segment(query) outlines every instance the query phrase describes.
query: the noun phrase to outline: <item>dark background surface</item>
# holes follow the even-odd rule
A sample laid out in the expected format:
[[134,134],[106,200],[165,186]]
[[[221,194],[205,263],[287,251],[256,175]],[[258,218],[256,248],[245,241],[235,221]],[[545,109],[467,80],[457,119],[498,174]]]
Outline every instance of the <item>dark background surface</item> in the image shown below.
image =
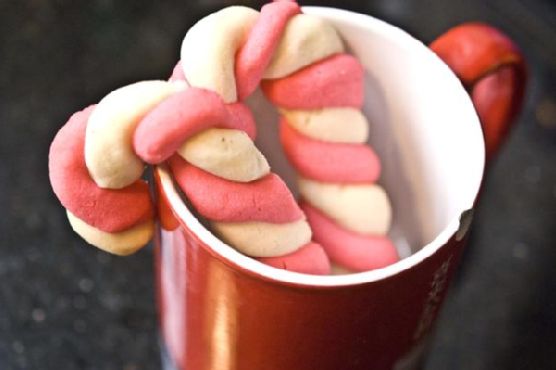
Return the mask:
[[[177,1],[98,0],[84,1],[0,0],[0,209],[0,369],[160,369],[155,306],[153,301],[152,252],[149,248],[129,258],[116,258],[85,245],[70,229],[61,207],[51,192],[47,176],[47,150],[56,131],[74,111],[98,100],[110,90],[143,79],[166,78],[177,59],[180,42],[186,30],[200,17],[233,2],[209,0],[199,2]],[[483,20],[501,28],[521,45],[530,64],[531,77],[526,106],[514,132],[488,174],[483,200],[476,214],[474,231],[463,265],[442,312],[425,369],[555,369],[556,359],[556,148],[556,4],[549,0],[509,1],[378,0],[374,1],[315,1],[310,3],[347,8],[379,17],[400,26],[427,43],[450,26],[469,20]],[[258,7],[260,2],[240,2]]]

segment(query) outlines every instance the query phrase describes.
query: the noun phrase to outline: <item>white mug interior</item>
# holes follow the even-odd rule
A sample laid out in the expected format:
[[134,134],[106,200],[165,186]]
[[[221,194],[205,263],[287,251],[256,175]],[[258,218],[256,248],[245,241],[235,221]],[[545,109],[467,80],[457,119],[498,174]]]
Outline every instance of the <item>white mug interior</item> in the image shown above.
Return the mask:
[[[460,217],[465,211],[472,209],[481,184],[484,168],[484,142],[479,120],[469,97],[459,80],[441,60],[425,45],[402,30],[370,16],[332,8],[320,7],[303,7],[303,12],[321,17],[331,23],[343,38],[350,52],[359,58],[366,71],[364,112],[370,123],[370,144],[380,157],[382,165],[381,183],[386,189],[393,205],[393,222],[390,234],[402,258],[399,262],[381,269],[348,275],[318,276],[303,274],[272,268],[241,254],[217,238],[192,214],[180,197],[166,168],[162,166],[158,169],[164,190],[174,210],[183,221],[206,245],[224,258],[254,273],[276,281],[319,286],[335,286],[359,284],[383,279],[412,267],[441,248],[460,227]],[[295,173],[286,160],[278,140],[278,112],[258,91],[247,102],[252,109],[258,125],[257,145],[268,159],[274,172],[278,173],[295,193]]]

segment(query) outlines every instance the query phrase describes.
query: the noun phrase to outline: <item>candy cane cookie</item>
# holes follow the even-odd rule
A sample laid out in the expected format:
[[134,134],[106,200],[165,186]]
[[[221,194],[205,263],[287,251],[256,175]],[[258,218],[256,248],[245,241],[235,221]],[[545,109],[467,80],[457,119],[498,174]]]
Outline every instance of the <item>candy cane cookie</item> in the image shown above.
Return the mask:
[[146,81],[130,85],[114,91],[104,98],[96,105],[74,114],[56,135],[50,148],[49,157],[49,174],[52,187],[59,200],[66,209],[72,228],[88,242],[106,251],[120,255],[128,255],[138,250],[150,241],[154,230],[154,209],[150,198],[148,184],[141,179],[144,164],[134,153],[129,136],[133,133],[137,123],[148,110],[168,96],[184,88],[184,83],[169,83],[165,81]]
[[[249,144],[249,148],[255,148],[251,140],[241,141],[240,133],[212,129],[200,133],[183,144],[169,162],[176,180],[196,210],[211,223],[213,231],[225,241],[240,251],[273,266],[320,274],[329,272],[328,258],[320,245],[310,242],[311,231],[303,213],[283,181],[276,175],[268,172],[268,166],[265,161],[265,171],[246,176],[237,176],[251,167],[243,158],[248,151],[242,143]],[[260,13],[246,7],[229,7],[204,18],[188,31],[182,45],[182,60],[170,80],[186,80],[192,86],[217,92],[227,104],[238,104],[240,97],[247,97],[257,86],[279,41],[281,32],[292,17],[300,12],[297,4],[283,2],[266,5]],[[146,145],[159,149],[162,145],[145,144],[154,138],[148,134],[157,125],[153,119],[153,128],[144,128],[144,139],[139,138],[144,126],[140,125],[135,137],[135,144],[139,154]],[[274,32],[270,35],[265,31],[269,25]],[[159,126],[167,125],[160,120]],[[236,79],[236,74],[243,76]]]
[[312,227],[314,239],[323,246],[334,263],[350,271],[363,271],[387,266],[399,259],[396,249],[387,236],[391,221],[391,207],[386,193],[383,188],[375,183],[380,175],[380,162],[376,154],[366,143],[369,133],[366,119],[360,110],[363,104],[363,69],[357,59],[347,54],[339,53],[312,64],[282,79],[266,80],[262,82],[263,90],[268,99],[280,109],[282,116],[280,124],[280,137],[286,155],[299,174],[298,187],[303,201],[302,206]]
[[[141,180],[145,164],[169,163],[176,181],[197,212],[208,220],[213,230],[220,238],[239,251],[272,266],[305,273],[326,274],[330,272],[329,256],[334,263],[351,271],[379,268],[398,259],[395,249],[385,236],[390,224],[390,206],[384,190],[374,183],[380,175],[380,164],[374,152],[366,144],[368,125],[360,110],[363,98],[361,67],[355,58],[344,53],[342,41],[332,27],[319,18],[300,13],[297,3],[282,1],[265,5],[260,12],[244,7],[229,7],[205,17],[188,31],[182,44],[181,59],[169,81],[145,81],[123,87],[109,94],[96,105],[74,115],[60,131],[52,144],[49,159],[50,176],[54,191],[67,210],[72,228],[90,243],[116,254],[131,254],[149,241],[153,231],[153,210],[146,183]],[[256,133],[255,122],[247,106],[242,103],[260,84],[268,98],[282,111],[281,140],[286,154],[300,175],[299,188],[303,201],[300,207],[283,181],[271,171],[268,162],[253,142]]]
[[[385,190],[375,183],[380,174],[380,163],[378,157],[366,143],[369,134],[368,123],[360,110],[363,103],[363,69],[357,59],[343,52],[342,42],[333,28],[318,18],[294,12],[295,3],[274,3],[263,7],[261,14],[252,26],[243,46],[239,47],[236,41],[245,30],[228,26],[237,12],[237,26],[251,23],[248,9],[240,8],[228,8],[203,19],[188,32],[181,47],[184,76],[193,85],[217,91],[231,102],[246,98],[261,80],[264,93],[281,112],[281,139],[286,155],[300,175],[298,186],[304,200],[302,204],[312,228],[314,239],[323,245],[334,262],[352,271],[362,271],[385,266],[396,261],[398,256],[395,248],[386,235],[391,222],[391,209]],[[289,16],[285,24],[276,25],[285,13]],[[216,47],[220,43],[226,44],[228,48]],[[207,65],[206,60],[211,60],[214,65]],[[235,75],[232,66],[235,61]]]

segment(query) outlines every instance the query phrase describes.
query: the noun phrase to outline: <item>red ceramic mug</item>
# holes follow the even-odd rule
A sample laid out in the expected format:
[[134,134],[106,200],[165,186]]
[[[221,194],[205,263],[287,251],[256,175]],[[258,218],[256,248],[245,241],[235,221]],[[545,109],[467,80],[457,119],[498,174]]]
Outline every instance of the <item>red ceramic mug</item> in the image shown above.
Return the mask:
[[[384,169],[381,179],[392,200],[394,219],[391,235],[404,259],[395,264],[379,270],[340,276],[310,276],[272,268],[240,254],[214,236],[194,215],[182,199],[166,167],[159,167],[155,172],[161,227],[155,244],[160,316],[163,341],[169,355],[165,367],[183,370],[325,370],[410,369],[418,367],[426,341],[460,257],[476,199],[482,181],[485,159],[485,145],[478,113],[484,126],[488,155],[492,154],[499,145],[523,95],[524,71],[521,56],[506,37],[486,26],[471,25],[453,29],[433,43],[432,47],[454,70],[472,95],[477,111],[459,79],[435,53],[403,31],[369,16],[331,8],[305,7],[304,12],[322,17],[333,24],[366,69],[365,113],[371,124],[371,143],[381,157]],[[293,176],[276,141],[277,113],[258,93],[249,102],[259,123],[259,144],[275,170],[291,185]]]

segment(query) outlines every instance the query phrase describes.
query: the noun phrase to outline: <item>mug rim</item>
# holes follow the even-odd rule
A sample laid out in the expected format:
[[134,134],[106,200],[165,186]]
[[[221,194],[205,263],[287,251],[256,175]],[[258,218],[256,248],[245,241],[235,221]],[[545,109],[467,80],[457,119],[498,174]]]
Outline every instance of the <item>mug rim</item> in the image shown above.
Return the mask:
[[[169,168],[164,164],[160,165],[155,168],[160,179],[160,185],[168,201],[170,207],[176,215],[199,240],[216,255],[222,259],[229,265],[236,266],[247,272],[271,281],[309,287],[336,287],[360,285],[379,281],[392,277],[412,268],[433,255],[444,246],[456,233],[464,223],[460,221],[461,214],[473,208],[483,178],[485,161],[484,154],[484,139],[479,119],[469,97],[466,92],[467,102],[473,113],[475,123],[469,122],[469,125],[474,125],[483,145],[477,149],[482,151],[482,155],[478,155],[480,168],[472,194],[461,211],[437,234],[433,240],[423,246],[416,252],[402,259],[395,263],[379,269],[343,275],[310,275],[271,267],[241,253],[218,238],[209,230],[193,215],[177,190]],[[464,90],[459,79],[439,57],[420,41],[405,31],[384,21],[368,15],[330,7],[306,6],[302,8],[304,13],[318,16],[331,17],[343,22],[347,22],[363,28],[374,29],[382,29],[381,34],[402,45],[421,48],[433,58],[440,68],[444,68],[452,79],[456,80],[460,89]]]

